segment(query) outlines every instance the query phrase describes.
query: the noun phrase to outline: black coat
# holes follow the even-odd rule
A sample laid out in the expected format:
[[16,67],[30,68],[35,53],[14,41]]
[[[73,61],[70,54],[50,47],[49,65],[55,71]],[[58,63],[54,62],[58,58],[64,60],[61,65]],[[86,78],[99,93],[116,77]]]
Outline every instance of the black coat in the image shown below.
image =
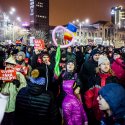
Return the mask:
[[16,117],[16,125],[60,125],[61,118],[60,117],[59,112],[57,108],[53,98],[53,94],[51,92],[47,91],[45,91],[45,86],[36,85],[30,84],[28,84],[28,87],[22,88],[19,92],[17,96],[16,103],[16,107],[15,111]]
[[54,93],[54,91],[55,87],[54,87],[52,82],[53,80],[54,71],[54,67],[52,63],[49,65],[49,66],[44,63],[39,63],[37,62],[38,58],[38,56],[39,56],[41,55],[37,55],[34,53],[31,63],[31,66],[34,70],[34,68],[38,68],[38,67],[44,70],[45,72],[43,75],[43,77],[45,77],[47,81],[45,82],[48,82],[48,89]]
[[81,68],[79,75],[79,77],[81,81],[83,86],[83,91],[82,89],[83,93],[88,89],[88,83],[87,85],[90,76],[92,76],[96,74],[96,67],[98,67],[98,62],[96,62],[92,59],[93,60],[90,60],[84,63]]

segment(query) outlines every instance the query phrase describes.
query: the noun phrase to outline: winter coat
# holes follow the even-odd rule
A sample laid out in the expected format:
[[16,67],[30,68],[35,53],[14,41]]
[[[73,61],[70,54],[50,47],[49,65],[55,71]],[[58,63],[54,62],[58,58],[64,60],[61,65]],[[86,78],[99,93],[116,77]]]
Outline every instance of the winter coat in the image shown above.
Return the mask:
[[69,60],[74,60],[75,62],[76,58],[76,57],[74,53],[72,52],[67,52],[66,54],[66,58],[67,62]]
[[111,82],[117,83],[118,81],[116,77],[115,76],[111,76],[111,74],[105,74],[99,73],[101,74],[98,74],[89,78],[89,82],[88,85],[89,83],[89,88],[85,93],[84,97],[86,106],[88,107],[86,108],[92,109],[94,114],[95,114],[96,119],[99,120],[100,120],[102,116],[102,112],[99,110],[97,98],[98,96],[98,92],[101,88],[102,87],[109,83],[113,83]]
[[90,53],[86,53],[85,56],[85,62],[89,62],[88,61],[90,57]]
[[67,81],[69,82],[64,82],[63,85],[63,89],[66,93],[66,95],[63,101],[62,106],[64,121],[65,125],[83,125],[85,121],[86,123],[87,121],[87,117],[82,105],[82,104],[79,99],[75,96],[73,90],[73,86],[74,82],[71,80]]
[[14,112],[15,110],[15,105],[16,97],[20,89],[26,86],[27,82],[26,84],[26,80],[24,76],[24,74],[23,76],[20,72],[16,72],[17,76],[17,80],[19,80],[19,85],[20,83],[19,87],[16,86],[17,82],[15,85],[14,81],[5,83],[4,82],[1,90],[1,93],[8,93],[9,95],[8,104],[7,102],[6,111],[5,112],[9,113],[10,112]]
[[123,60],[119,58],[115,60],[114,60],[111,66],[111,67],[115,74],[119,79],[124,86],[125,86],[125,64],[123,64]]
[[112,115],[110,117],[106,115],[103,118],[101,122],[102,124],[100,125],[125,125],[125,89],[122,85],[114,83],[109,83],[111,84],[108,84],[99,91],[99,95],[101,95],[106,101],[109,105],[110,109],[112,113]]
[[65,71],[65,72],[61,74],[59,78],[56,82],[56,86],[59,86],[59,91],[60,89],[59,93],[58,98],[57,102],[58,100],[58,105],[61,107],[62,102],[64,98],[66,95],[65,91],[63,89],[63,83],[67,83],[68,81],[72,81],[74,83],[75,81],[77,85],[81,88],[82,88],[81,83],[78,77],[77,78],[77,73],[71,72],[69,72]]
[[90,60],[84,63],[81,68],[79,75],[79,77],[83,85],[83,88],[82,93],[85,94],[83,93],[89,89],[88,83],[87,85],[90,76],[92,76],[96,74],[96,70],[95,70],[97,66],[98,68],[98,62],[96,62],[92,59],[93,60]]
[[[40,55],[37,55],[34,53],[31,63],[32,68],[34,69],[38,67],[43,69],[46,73],[44,75],[45,78],[47,79],[48,83],[47,82],[48,86],[47,88],[54,93],[55,93],[54,90],[55,92],[55,88],[53,82],[52,84],[53,80],[52,82],[54,74],[53,70],[54,72],[54,67],[52,63],[49,65],[49,66],[42,62],[40,62],[39,63],[38,58]],[[41,58],[40,60],[42,61]]]
[[77,51],[76,54],[76,64],[77,68],[76,66],[76,71],[78,74],[84,61],[83,55],[81,51]]
[[17,96],[16,101],[16,112],[15,110],[16,116],[16,125],[60,125],[60,117],[59,112],[54,101],[53,95],[50,91],[46,91],[46,89],[44,85],[38,85],[35,83],[30,82],[32,81],[28,81],[28,86],[20,90]]

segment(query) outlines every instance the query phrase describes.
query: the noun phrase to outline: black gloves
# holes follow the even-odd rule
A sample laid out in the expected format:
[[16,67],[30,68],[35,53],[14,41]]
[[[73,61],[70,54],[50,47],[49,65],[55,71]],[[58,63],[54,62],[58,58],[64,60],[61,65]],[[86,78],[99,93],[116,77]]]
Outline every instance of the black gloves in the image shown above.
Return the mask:
[[20,84],[19,80],[16,79],[12,81],[14,85],[18,88],[19,88]]

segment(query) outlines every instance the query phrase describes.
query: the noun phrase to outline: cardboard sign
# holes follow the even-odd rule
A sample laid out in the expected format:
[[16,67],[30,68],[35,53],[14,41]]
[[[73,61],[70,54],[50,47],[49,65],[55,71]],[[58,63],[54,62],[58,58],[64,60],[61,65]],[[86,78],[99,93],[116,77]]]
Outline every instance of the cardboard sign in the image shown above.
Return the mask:
[[114,43],[116,49],[117,48],[122,48],[120,47],[124,46],[124,41],[117,41]]
[[16,65],[15,68],[16,71],[20,72],[24,75],[27,75],[28,71],[29,68],[25,66],[20,65]]
[[103,42],[101,37],[95,37],[94,39],[94,43],[95,45],[99,45],[100,44],[101,46],[102,42]]
[[34,46],[34,41],[35,37],[30,37],[30,46]]
[[42,50],[46,47],[45,46],[44,40],[40,39],[35,39],[34,42],[34,49]]
[[7,81],[8,82],[13,80],[16,79],[16,70],[0,70],[0,80]]

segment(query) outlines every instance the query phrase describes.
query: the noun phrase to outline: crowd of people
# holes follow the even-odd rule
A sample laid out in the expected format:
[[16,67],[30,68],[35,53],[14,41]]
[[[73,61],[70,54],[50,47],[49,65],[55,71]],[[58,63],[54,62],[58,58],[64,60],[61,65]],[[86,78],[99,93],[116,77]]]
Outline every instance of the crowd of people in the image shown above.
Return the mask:
[[34,49],[33,47],[24,45],[10,45],[4,46],[0,45],[0,70],[12,70],[16,71],[16,79],[9,81],[0,80],[0,98],[4,95],[8,95],[4,116],[1,122],[1,125],[125,125],[125,48],[123,47],[117,49],[112,46],[105,47],[101,45],[93,46],[88,45],[86,46],[81,46],[69,47],[61,50],[61,56],[59,65],[60,71],[60,75],[55,78],[54,69],[56,62],[55,58],[57,49],[54,45],[48,46],[47,44],[43,50]]

